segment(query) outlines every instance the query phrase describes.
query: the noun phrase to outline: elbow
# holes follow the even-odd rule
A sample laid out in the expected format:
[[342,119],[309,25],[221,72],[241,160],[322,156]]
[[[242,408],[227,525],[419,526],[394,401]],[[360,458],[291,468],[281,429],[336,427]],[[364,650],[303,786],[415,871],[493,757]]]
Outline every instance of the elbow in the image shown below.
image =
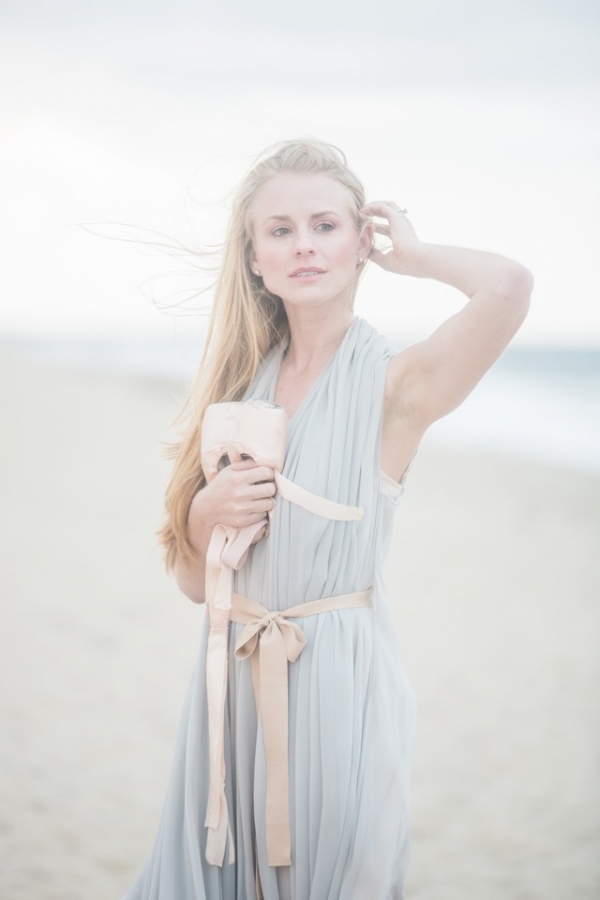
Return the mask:
[[528,309],[534,284],[534,280],[533,275],[529,269],[519,263],[513,262],[510,266],[501,284],[500,291],[504,298],[520,304],[524,306],[526,310]]
[[532,293],[534,285],[534,277],[531,271],[524,266],[518,264],[518,271],[514,276],[515,283],[514,288],[515,294],[523,305],[525,309],[525,315],[529,308]]
[[520,311],[520,317],[519,326],[523,322],[527,315],[530,307],[532,293],[534,285],[534,278],[532,272],[524,266],[519,266],[519,271],[515,278],[515,302],[519,305]]
[[182,585],[182,583],[178,581],[177,583],[180,590],[186,598],[196,604],[200,605],[205,603],[205,599],[204,592],[199,592],[201,591],[191,589],[188,585]]
[[197,604],[201,604],[205,602],[205,593],[204,589],[203,578],[194,578],[192,574],[178,556],[173,568],[173,573],[177,585],[179,589],[188,599]]
[[497,286],[497,296],[504,302],[510,304],[514,314],[515,323],[517,328],[522,324],[529,310],[534,281],[531,271],[519,263],[512,262]]

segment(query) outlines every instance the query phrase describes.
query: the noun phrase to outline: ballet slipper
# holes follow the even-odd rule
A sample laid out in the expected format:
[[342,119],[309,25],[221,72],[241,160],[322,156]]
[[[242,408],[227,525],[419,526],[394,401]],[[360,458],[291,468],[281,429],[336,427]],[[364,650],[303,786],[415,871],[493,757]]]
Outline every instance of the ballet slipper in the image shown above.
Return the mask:
[[[204,416],[201,441],[201,463],[207,482],[211,481],[225,465],[250,458],[258,465],[265,466],[281,471],[284,465],[287,435],[287,417],[282,407],[259,400],[252,400],[245,402],[232,402],[209,405]],[[261,531],[266,535],[269,523],[269,514],[265,513],[265,517],[255,524],[238,528],[230,527],[223,551],[223,562],[234,569],[239,569],[245,562],[251,545]]]

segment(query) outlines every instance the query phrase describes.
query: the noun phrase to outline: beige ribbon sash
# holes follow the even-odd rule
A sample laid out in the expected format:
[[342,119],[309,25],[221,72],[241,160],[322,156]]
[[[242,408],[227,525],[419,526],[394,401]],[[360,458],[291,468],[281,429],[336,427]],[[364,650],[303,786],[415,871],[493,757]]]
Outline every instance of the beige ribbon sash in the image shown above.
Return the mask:
[[209,791],[205,822],[208,829],[206,857],[209,862],[222,866],[227,840],[229,836],[229,863],[235,862],[235,850],[229,821],[225,789],[224,728],[228,667],[228,626],[231,604],[232,570],[241,566],[245,560],[254,535],[264,524],[260,523],[242,529],[228,528],[219,524],[214,528],[206,558],[206,598],[210,627],[207,650],[206,669],[206,679],[209,731],[209,766],[210,770]]
[[235,654],[238,659],[250,658],[257,713],[261,717],[266,760],[266,813],[267,851],[269,866],[285,866],[291,864],[291,847],[289,813],[288,712],[288,662],[295,662],[306,645],[306,637],[300,626],[287,620],[291,618],[302,618],[330,611],[371,606],[372,588],[361,592],[324,598],[294,606],[282,611],[269,611],[258,602],[234,593],[232,597],[231,621],[245,625],[236,643]]
[[[268,521],[266,516],[260,523],[240,529],[217,525],[213,531],[206,558],[206,602],[210,625],[207,650],[206,671],[209,743],[209,791],[205,822],[207,829],[206,859],[209,864],[223,866],[228,837],[229,841],[228,862],[235,862],[235,852],[229,819],[225,790],[224,720],[226,701],[228,666],[228,640],[227,631],[232,601],[232,571],[243,566],[254,537]],[[281,733],[268,722],[269,748],[275,748],[268,758],[285,759],[285,795],[287,799],[287,660],[295,661],[306,641],[302,629],[286,622],[283,632],[277,628],[277,634],[283,635],[283,645],[277,636],[259,639],[268,646],[267,659],[278,659],[277,670],[284,672],[285,682],[272,691],[278,694],[268,706],[267,719],[271,710],[285,709],[285,732]],[[276,489],[282,497],[314,514],[336,521],[359,521],[364,510],[329,500],[300,487],[275,470]],[[289,847],[289,816],[279,801],[284,785],[276,780],[282,776],[277,773],[268,791],[267,806],[268,821],[272,823],[269,834],[279,831],[278,816],[282,816],[283,827],[287,829]],[[257,704],[259,699],[257,672],[259,656],[257,644],[244,655],[252,657],[252,668]],[[294,617],[300,617],[349,605],[317,608],[313,612],[305,611],[314,604],[310,603],[294,607]],[[268,611],[257,602],[250,612],[259,621]],[[266,628],[257,628],[256,642]],[[273,771],[281,774],[281,765]],[[279,746],[284,736],[286,746]],[[291,615],[290,610],[278,616]],[[274,866],[290,863],[269,863]],[[313,603],[324,604],[324,599]]]
[[363,513],[363,508],[341,504],[313,493],[299,486],[277,471],[275,471],[274,475],[278,493],[285,499],[299,506],[312,513],[334,521],[358,521],[362,519]]

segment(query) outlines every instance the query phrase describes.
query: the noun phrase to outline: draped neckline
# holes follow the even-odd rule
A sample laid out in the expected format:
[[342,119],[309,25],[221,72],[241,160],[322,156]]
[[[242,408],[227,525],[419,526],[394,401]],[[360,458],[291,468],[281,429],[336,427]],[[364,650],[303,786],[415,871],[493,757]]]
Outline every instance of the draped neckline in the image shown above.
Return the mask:
[[[348,341],[351,334],[362,320],[358,316],[354,316],[353,320],[344,335],[339,345],[314,380],[303,396],[294,413],[287,417],[288,424],[293,425],[298,419],[301,413],[310,402],[327,375],[333,367],[335,361]],[[282,343],[276,351],[274,370],[269,391],[269,402],[275,403],[275,396],[278,384],[281,365],[289,347],[289,344]]]

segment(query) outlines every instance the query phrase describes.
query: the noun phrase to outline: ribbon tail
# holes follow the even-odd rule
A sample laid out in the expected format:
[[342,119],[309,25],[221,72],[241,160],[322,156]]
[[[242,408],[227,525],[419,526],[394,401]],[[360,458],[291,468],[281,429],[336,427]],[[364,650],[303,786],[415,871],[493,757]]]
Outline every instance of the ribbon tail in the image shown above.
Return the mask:
[[209,761],[210,771],[209,794],[205,825],[215,828],[220,818],[221,802],[225,776],[223,731],[227,668],[227,634],[213,629],[209,632],[206,671],[209,738]]
[[315,494],[301,487],[288,479],[280,473],[275,470],[275,480],[279,494],[285,499],[316,515],[335,521],[357,521],[363,518],[363,509],[338,503]]
[[266,841],[269,866],[289,866],[291,862],[291,845],[289,811],[288,710],[288,661],[284,639],[277,625],[271,624],[263,634],[259,664],[261,685],[269,685],[269,690],[262,694],[260,700],[264,742],[267,765],[266,804]]
[[225,731],[225,712],[228,677],[228,627],[231,609],[232,569],[222,561],[229,542],[237,536],[238,532],[216,525],[207,552],[206,575],[206,600],[210,626],[206,660],[206,679],[209,745],[209,789],[205,823],[207,828],[206,859],[209,864],[223,866],[228,838],[229,842],[228,862],[235,862],[235,849],[228,811],[225,784],[226,777],[224,735]]
[[229,820],[225,787],[224,721],[228,666],[227,642],[228,638],[227,630],[212,629],[209,635],[207,654],[207,687],[209,738],[209,767],[210,771],[209,792],[205,823],[208,830],[206,850],[206,859],[210,864],[222,866],[225,855],[226,842],[229,836],[229,862],[233,862],[235,858],[234,843]]
[[208,826],[205,857],[208,863],[212,865],[223,866],[227,841],[229,842],[228,864],[235,863],[235,853],[233,836],[229,819],[226,799],[224,790],[222,790],[220,799],[221,801],[219,818],[215,827]]
[[237,530],[237,534],[232,534],[228,540],[223,550],[221,558],[223,563],[236,570],[240,569],[244,564],[247,558],[250,546],[256,535],[269,522],[265,514],[265,518],[252,525],[245,526]]

